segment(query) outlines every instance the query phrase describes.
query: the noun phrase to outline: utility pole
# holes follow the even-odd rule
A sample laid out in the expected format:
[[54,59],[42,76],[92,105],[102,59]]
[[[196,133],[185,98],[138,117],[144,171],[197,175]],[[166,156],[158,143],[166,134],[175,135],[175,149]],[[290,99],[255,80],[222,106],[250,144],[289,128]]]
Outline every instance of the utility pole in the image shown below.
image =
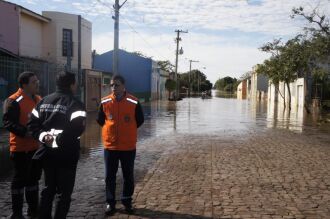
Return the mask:
[[188,97],[190,97],[191,93],[191,63],[194,62],[200,62],[197,60],[189,60],[190,64],[189,77],[189,86],[188,93]]
[[113,58],[113,74],[118,74],[118,58],[119,40],[119,11],[121,7],[125,4],[127,0],[121,5],[119,5],[119,0],[115,0],[115,5],[113,5],[113,7],[115,11],[115,16],[112,16],[112,17],[114,20],[114,41]]
[[177,43],[176,53],[176,57],[175,74],[176,90],[175,100],[179,99],[178,98],[179,93],[178,84],[177,73],[178,67],[178,63],[179,47],[179,41],[181,41],[180,34],[181,33],[188,33],[188,31],[179,30],[175,30],[176,33],[177,31],[176,45]]

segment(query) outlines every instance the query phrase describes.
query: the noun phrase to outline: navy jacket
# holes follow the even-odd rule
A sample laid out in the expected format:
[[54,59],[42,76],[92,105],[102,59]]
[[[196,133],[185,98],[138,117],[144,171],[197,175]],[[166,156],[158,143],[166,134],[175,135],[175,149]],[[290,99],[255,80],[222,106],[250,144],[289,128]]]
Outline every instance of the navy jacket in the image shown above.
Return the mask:
[[[59,90],[45,97],[40,101],[32,112],[32,114],[27,126],[33,137],[41,142],[42,146],[37,151],[33,159],[39,159],[49,164],[61,166],[72,165],[76,165],[79,158],[80,150],[80,136],[83,132],[85,128],[86,112],[82,103],[74,97],[70,91],[66,90]],[[48,146],[43,142],[43,138],[46,134],[50,134],[54,137],[54,141],[52,145]]]

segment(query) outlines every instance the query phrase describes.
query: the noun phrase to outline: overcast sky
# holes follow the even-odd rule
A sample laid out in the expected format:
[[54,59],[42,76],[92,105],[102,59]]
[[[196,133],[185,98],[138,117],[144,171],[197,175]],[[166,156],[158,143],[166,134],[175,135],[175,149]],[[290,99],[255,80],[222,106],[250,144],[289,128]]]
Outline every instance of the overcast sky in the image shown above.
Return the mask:
[[[180,44],[183,48],[184,54],[179,56],[179,72],[185,72],[189,70],[189,59],[199,60],[199,63],[193,63],[192,69],[200,68],[205,73],[212,83],[223,76],[239,77],[244,73],[251,70],[254,65],[262,62],[269,56],[258,49],[263,44],[276,38],[289,39],[302,30],[307,23],[302,19],[290,19],[292,8],[302,6],[308,11],[317,7],[320,12],[330,16],[330,0],[202,0],[128,0],[120,11],[120,48],[131,52],[138,51],[157,60],[169,60],[175,64],[175,53],[176,45],[174,40],[176,36],[175,29],[189,30],[187,34],[182,34]],[[58,11],[77,14],[81,14],[84,18],[92,22],[93,33],[92,38],[92,48],[100,54],[113,49],[113,22],[112,17],[114,0],[46,0],[13,0],[12,2],[20,5],[38,13],[42,11]],[[120,0],[121,4],[125,0]]]

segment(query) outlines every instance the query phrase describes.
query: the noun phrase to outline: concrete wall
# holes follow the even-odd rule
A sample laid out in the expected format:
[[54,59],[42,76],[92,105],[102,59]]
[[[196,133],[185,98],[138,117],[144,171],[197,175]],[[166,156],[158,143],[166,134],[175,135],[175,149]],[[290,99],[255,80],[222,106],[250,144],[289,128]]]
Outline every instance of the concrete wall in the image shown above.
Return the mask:
[[257,74],[254,70],[251,75],[251,83],[250,94],[250,98],[254,100],[260,100],[264,99],[267,95],[268,89],[268,77],[261,74]]
[[158,66],[158,64],[154,61],[152,61],[151,81],[151,99],[154,100],[159,99],[160,93],[160,72]]
[[44,22],[29,15],[22,13],[21,12],[20,21],[20,31],[19,55],[28,57],[41,59],[43,55],[43,24]]
[[57,55],[58,57],[57,51],[58,47],[57,42],[57,35],[54,33],[57,33],[57,27],[56,22],[54,22],[53,20],[46,25],[44,25],[43,32],[43,58],[50,62],[55,63],[57,62]]
[[[300,107],[304,106],[305,100],[306,91],[305,80],[304,78],[299,78],[293,82],[289,84],[291,93],[291,106],[292,108],[296,107]],[[276,90],[275,85],[270,82],[269,84],[268,93],[268,101],[273,102],[277,102],[281,105],[284,105],[284,101],[287,105],[288,104],[289,98],[288,93],[288,89],[284,82],[280,82],[278,86],[278,90]]]
[[91,65],[92,63],[92,23],[87,20],[83,18],[81,18],[81,68],[84,69],[91,69],[92,67]]
[[238,85],[237,90],[237,99],[246,99],[247,95],[246,96],[247,92],[247,80],[244,80]]
[[267,92],[268,90],[268,77],[264,75],[260,74],[258,75],[257,76],[257,90],[260,91]]
[[1,47],[17,55],[18,55],[19,51],[19,14],[18,7],[15,5],[4,1],[0,1],[0,47]]
[[159,99],[166,100],[169,98],[168,93],[168,92],[165,87],[166,80],[170,77],[168,72],[161,70],[160,71],[160,84],[159,82],[160,94]]

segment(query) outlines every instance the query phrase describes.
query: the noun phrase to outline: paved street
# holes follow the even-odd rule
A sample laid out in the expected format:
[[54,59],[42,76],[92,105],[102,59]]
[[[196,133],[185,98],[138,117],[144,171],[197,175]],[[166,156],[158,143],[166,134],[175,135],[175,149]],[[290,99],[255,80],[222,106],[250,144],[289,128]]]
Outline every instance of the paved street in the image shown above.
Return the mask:
[[[136,174],[137,182],[134,196],[136,211],[134,215],[125,215],[119,203],[120,210],[111,218],[260,218],[264,219],[291,218],[304,218],[309,219],[330,218],[330,136],[326,133],[311,132],[307,134],[299,134],[285,130],[269,129],[263,132],[251,130],[244,134],[226,133],[214,135],[178,134],[170,137],[164,136],[151,138],[139,143],[136,166]],[[77,175],[71,210],[69,216],[75,218],[104,218],[104,176],[103,159],[101,149],[88,156],[82,157]],[[7,181],[0,184],[1,196],[0,201],[1,217],[7,216],[10,212],[10,200]]]

